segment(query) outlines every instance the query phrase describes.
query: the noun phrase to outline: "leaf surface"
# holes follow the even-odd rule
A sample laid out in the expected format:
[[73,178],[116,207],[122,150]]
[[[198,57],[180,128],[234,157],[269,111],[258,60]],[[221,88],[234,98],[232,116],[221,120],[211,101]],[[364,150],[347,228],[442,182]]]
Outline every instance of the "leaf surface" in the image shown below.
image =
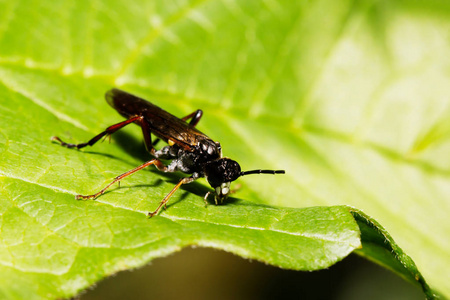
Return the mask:
[[[1,296],[8,298],[55,298],[72,296],[105,276],[124,269],[140,266],[152,259],[191,245],[211,246],[287,268],[309,270],[327,267],[361,246],[360,229],[365,220],[375,219],[385,227],[374,232],[390,233],[389,248],[410,255],[390,260],[366,242],[374,231],[361,230],[363,249],[357,252],[421,283],[428,297],[432,296],[417,269],[421,271],[433,289],[449,297],[450,259],[450,223],[448,219],[450,190],[450,108],[448,66],[449,5],[440,1],[428,2],[318,1],[314,3],[285,1],[177,1],[114,1],[35,3],[20,1],[0,1],[0,145],[1,225],[0,240]],[[139,128],[126,128],[115,134],[110,145],[106,142],[81,151],[63,148],[49,141],[54,134],[69,142],[84,142],[122,118],[103,101],[104,92],[114,85],[147,99],[180,117],[200,108],[205,112],[198,128],[222,144],[225,155],[239,161],[243,169],[286,169],[287,175],[247,176],[237,181],[241,186],[228,205],[204,207],[203,195],[210,190],[204,180],[184,187],[173,196],[167,210],[150,220],[145,217],[173,187],[181,174],[162,174],[151,169],[136,173],[95,201],[74,201],[74,195],[96,193],[116,176],[148,160]],[[371,217],[355,218],[354,210],[342,205],[351,205]],[[416,263],[401,264],[411,258]]]

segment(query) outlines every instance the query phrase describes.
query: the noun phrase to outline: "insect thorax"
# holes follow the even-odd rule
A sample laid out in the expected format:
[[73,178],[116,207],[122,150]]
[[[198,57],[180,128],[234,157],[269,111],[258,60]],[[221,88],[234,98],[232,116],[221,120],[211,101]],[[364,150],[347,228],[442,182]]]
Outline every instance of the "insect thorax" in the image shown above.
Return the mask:
[[172,160],[172,161],[167,167],[168,172],[180,171],[184,173],[191,174],[196,173],[196,177],[204,177],[204,165],[209,162],[219,159],[221,156],[221,148],[219,143],[216,143],[209,139],[206,139],[198,143],[192,150],[186,150],[176,144],[171,146],[169,145],[162,148],[154,153],[157,159]]

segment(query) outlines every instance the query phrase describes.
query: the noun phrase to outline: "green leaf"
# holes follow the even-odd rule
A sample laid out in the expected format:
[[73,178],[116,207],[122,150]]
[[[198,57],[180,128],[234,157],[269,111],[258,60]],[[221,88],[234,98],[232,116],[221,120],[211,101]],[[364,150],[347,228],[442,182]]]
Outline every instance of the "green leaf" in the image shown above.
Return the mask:
[[[450,258],[450,222],[448,218],[450,190],[450,109],[448,69],[450,5],[442,1],[299,1],[133,1],[89,1],[30,2],[0,1],[0,258],[0,298],[68,298],[114,272],[144,265],[151,260],[190,245],[211,246],[282,267],[300,270],[313,270],[328,267],[362,245],[358,253],[388,267],[409,280],[419,283],[429,298],[433,296],[423,278],[437,291],[449,298]],[[63,148],[49,141],[54,134],[69,142],[84,142],[122,118],[107,105],[102,96],[113,85],[139,95],[180,117],[200,108],[205,112],[198,128],[222,144],[224,154],[239,161],[244,170],[257,168],[286,169],[287,175],[246,176],[237,182],[241,187],[227,205],[204,207],[203,196],[210,189],[204,180],[185,186],[173,196],[167,210],[152,219],[146,218],[179,179],[179,174],[162,174],[152,169],[138,172],[94,201],[74,201],[74,195],[95,193],[120,174],[150,159],[143,146],[141,130],[130,126],[113,135],[111,143],[101,143],[82,151]]]
[[362,212],[354,209],[350,209],[361,230],[361,236],[362,248],[354,250],[356,253],[385,267],[395,272],[412,283],[421,287],[426,295],[427,299],[434,299],[436,296],[425,281],[414,262],[395,242],[386,230],[377,222]]

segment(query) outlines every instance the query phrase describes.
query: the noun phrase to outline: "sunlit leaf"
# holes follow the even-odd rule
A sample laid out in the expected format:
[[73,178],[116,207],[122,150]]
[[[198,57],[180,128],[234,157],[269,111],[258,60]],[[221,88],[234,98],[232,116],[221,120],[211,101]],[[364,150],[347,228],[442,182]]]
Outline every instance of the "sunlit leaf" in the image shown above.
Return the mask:
[[[210,1],[71,1],[29,3],[28,1],[0,1],[0,231],[0,298],[56,298],[72,296],[108,275],[143,264],[188,245],[211,246],[282,267],[303,270],[326,268],[362,245],[357,252],[421,284],[428,297],[432,297],[418,269],[433,289],[449,297],[450,259],[450,223],[448,219],[450,191],[450,115],[449,42],[448,35],[450,8],[446,2],[366,1]],[[64,148],[49,140],[55,134],[69,142],[85,142],[108,126],[123,120],[102,98],[113,85],[139,95],[180,117],[200,108],[205,112],[198,128],[222,144],[224,154],[239,161],[243,169],[286,169],[286,175],[257,175],[240,178],[234,188],[239,187],[227,205],[204,207],[203,196],[210,189],[204,180],[184,187],[173,196],[167,210],[150,220],[146,216],[172,188],[181,174],[163,174],[152,169],[136,173],[95,201],[75,201],[74,195],[96,192],[116,176],[150,159],[142,143],[141,131],[134,124],[113,135],[111,143],[104,142],[80,151]],[[366,242],[373,237],[387,239],[388,248]],[[365,212],[354,210],[342,205],[349,205]]]

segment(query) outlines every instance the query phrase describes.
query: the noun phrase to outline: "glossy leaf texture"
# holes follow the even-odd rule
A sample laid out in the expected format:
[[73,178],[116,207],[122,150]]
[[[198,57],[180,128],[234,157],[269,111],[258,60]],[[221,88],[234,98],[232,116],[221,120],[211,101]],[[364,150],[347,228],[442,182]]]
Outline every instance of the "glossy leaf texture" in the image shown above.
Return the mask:
[[[114,272],[147,264],[150,260],[192,245],[210,246],[286,268],[309,271],[328,267],[361,246],[357,252],[420,284],[429,298],[433,296],[418,269],[434,291],[449,297],[450,201],[450,115],[449,48],[450,6],[444,1],[275,1],[137,1],[92,1],[52,2],[0,1],[0,280],[0,298],[67,298]],[[94,201],[74,201],[74,195],[96,192],[118,175],[148,160],[139,128],[130,126],[113,135],[112,140],[81,151],[63,148],[49,140],[55,134],[69,142],[84,142],[107,127],[123,119],[103,101],[103,94],[114,85],[147,99],[180,117],[200,108],[205,112],[198,128],[222,144],[224,154],[239,161],[243,169],[286,169],[286,175],[257,175],[242,177],[233,187],[241,186],[226,205],[204,207],[203,195],[210,190],[204,180],[187,186],[174,195],[166,210],[152,220],[145,217],[174,186],[181,174],[162,174],[152,169],[142,170]]]

